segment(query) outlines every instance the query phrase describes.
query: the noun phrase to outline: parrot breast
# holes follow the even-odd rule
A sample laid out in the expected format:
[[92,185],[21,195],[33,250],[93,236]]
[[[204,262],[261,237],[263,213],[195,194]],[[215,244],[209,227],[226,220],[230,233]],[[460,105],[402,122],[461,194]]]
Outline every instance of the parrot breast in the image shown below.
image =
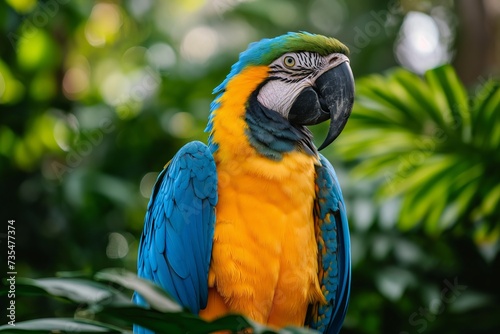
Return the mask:
[[216,101],[219,105],[213,116],[213,141],[218,145],[214,154],[218,176],[218,203],[216,207],[216,222],[209,277],[209,300],[206,308],[200,312],[200,316],[211,319],[230,312],[241,313],[256,321],[278,327],[290,325],[303,326],[309,304],[326,302],[319,285],[317,251],[313,213],[315,194],[315,166],[318,157],[297,151],[285,153],[279,162],[261,155],[251,146],[245,133],[247,126],[244,121],[245,105],[249,95],[267,75],[267,66],[248,68],[228,82],[226,92]]

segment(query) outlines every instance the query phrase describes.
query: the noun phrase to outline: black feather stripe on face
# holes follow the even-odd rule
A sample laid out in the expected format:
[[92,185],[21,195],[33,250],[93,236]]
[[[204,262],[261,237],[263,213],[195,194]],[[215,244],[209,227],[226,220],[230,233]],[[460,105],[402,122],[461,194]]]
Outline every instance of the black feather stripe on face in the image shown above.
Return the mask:
[[[322,68],[324,64],[324,58],[318,54],[313,52],[304,52],[306,51],[294,53],[289,55],[296,59],[296,64],[292,67],[288,67],[282,62],[275,62],[270,65],[269,75],[271,80],[278,80],[289,83],[294,83],[305,79],[308,77],[314,77]],[[287,54],[283,55],[287,57]]]

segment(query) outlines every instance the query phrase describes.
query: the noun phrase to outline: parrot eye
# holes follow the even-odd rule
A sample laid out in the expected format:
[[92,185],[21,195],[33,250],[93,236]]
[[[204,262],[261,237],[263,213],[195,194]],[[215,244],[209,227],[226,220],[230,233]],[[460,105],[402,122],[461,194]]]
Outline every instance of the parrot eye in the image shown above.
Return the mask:
[[284,65],[288,67],[293,67],[295,64],[295,59],[291,56],[286,56],[283,61]]

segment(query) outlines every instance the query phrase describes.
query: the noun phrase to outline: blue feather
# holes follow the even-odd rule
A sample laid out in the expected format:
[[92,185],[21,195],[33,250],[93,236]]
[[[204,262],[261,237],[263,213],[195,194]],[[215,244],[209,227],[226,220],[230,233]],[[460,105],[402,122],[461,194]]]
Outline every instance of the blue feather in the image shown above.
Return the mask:
[[334,170],[330,163],[320,154],[321,166],[317,167],[317,177],[316,182],[318,189],[316,201],[319,205],[319,210],[315,213],[320,232],[319,236],[324,242],[324,247],[318,242],[319,254],[323,254],[320,262],[323,272],[323,276],[319,284],[326,289],[325,297],[327,301],[327,305],[319,305],[315,314],[311,314],[309,323],[310,327],[328,334],[337,334],[342,326],[347,310],[350,291],[351,263],[350,248],[350,239],[347,218],[341,190]]
[[[210,263],[215,221],[215,206],[217,202],[217,177],[215,164],[210,148],[200,142],[191,142],[181,149],[158,177],[149,203],[139,248],[138,275],[159,285],[183,306],[195,313],[206,306],[208,295],[208,272]],[[136,294],[133,299],[138,305],[148,306],[143,298]],[[140,332],[145,330],[134,325],[134,332]]]
[[154,243],[153,245],[155,249],[159,254],[163,254],[165,252],[166,242],[166,224],[156,224],[156,231],[154,235]]

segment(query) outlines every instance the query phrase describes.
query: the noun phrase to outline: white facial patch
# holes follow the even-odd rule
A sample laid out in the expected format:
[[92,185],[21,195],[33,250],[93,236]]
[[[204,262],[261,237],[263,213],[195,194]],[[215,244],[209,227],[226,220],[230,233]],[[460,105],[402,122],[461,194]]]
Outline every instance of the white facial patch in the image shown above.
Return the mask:
[[265,85],[261,89],[257,98],[260,103],[266,107],[279,113],[286,118],[287,118],[290,109],[296,98],[305,87],[311,86],[311,82],[308,80],[304,80],[294,83],[289,83],[279,80],[271,80]]
[[303,89],[314,85],[315,80],[322,74],[343,62],[349,60],[344,54],[333,54],[326,56],[322,56],[316,53],[308,52],[298,52],[296,53],[286,53],[269,65],[269,75],[270,79],[260,90],[257,98],[260,103],[269,109],[276,111],[286,118],[294,102]]

